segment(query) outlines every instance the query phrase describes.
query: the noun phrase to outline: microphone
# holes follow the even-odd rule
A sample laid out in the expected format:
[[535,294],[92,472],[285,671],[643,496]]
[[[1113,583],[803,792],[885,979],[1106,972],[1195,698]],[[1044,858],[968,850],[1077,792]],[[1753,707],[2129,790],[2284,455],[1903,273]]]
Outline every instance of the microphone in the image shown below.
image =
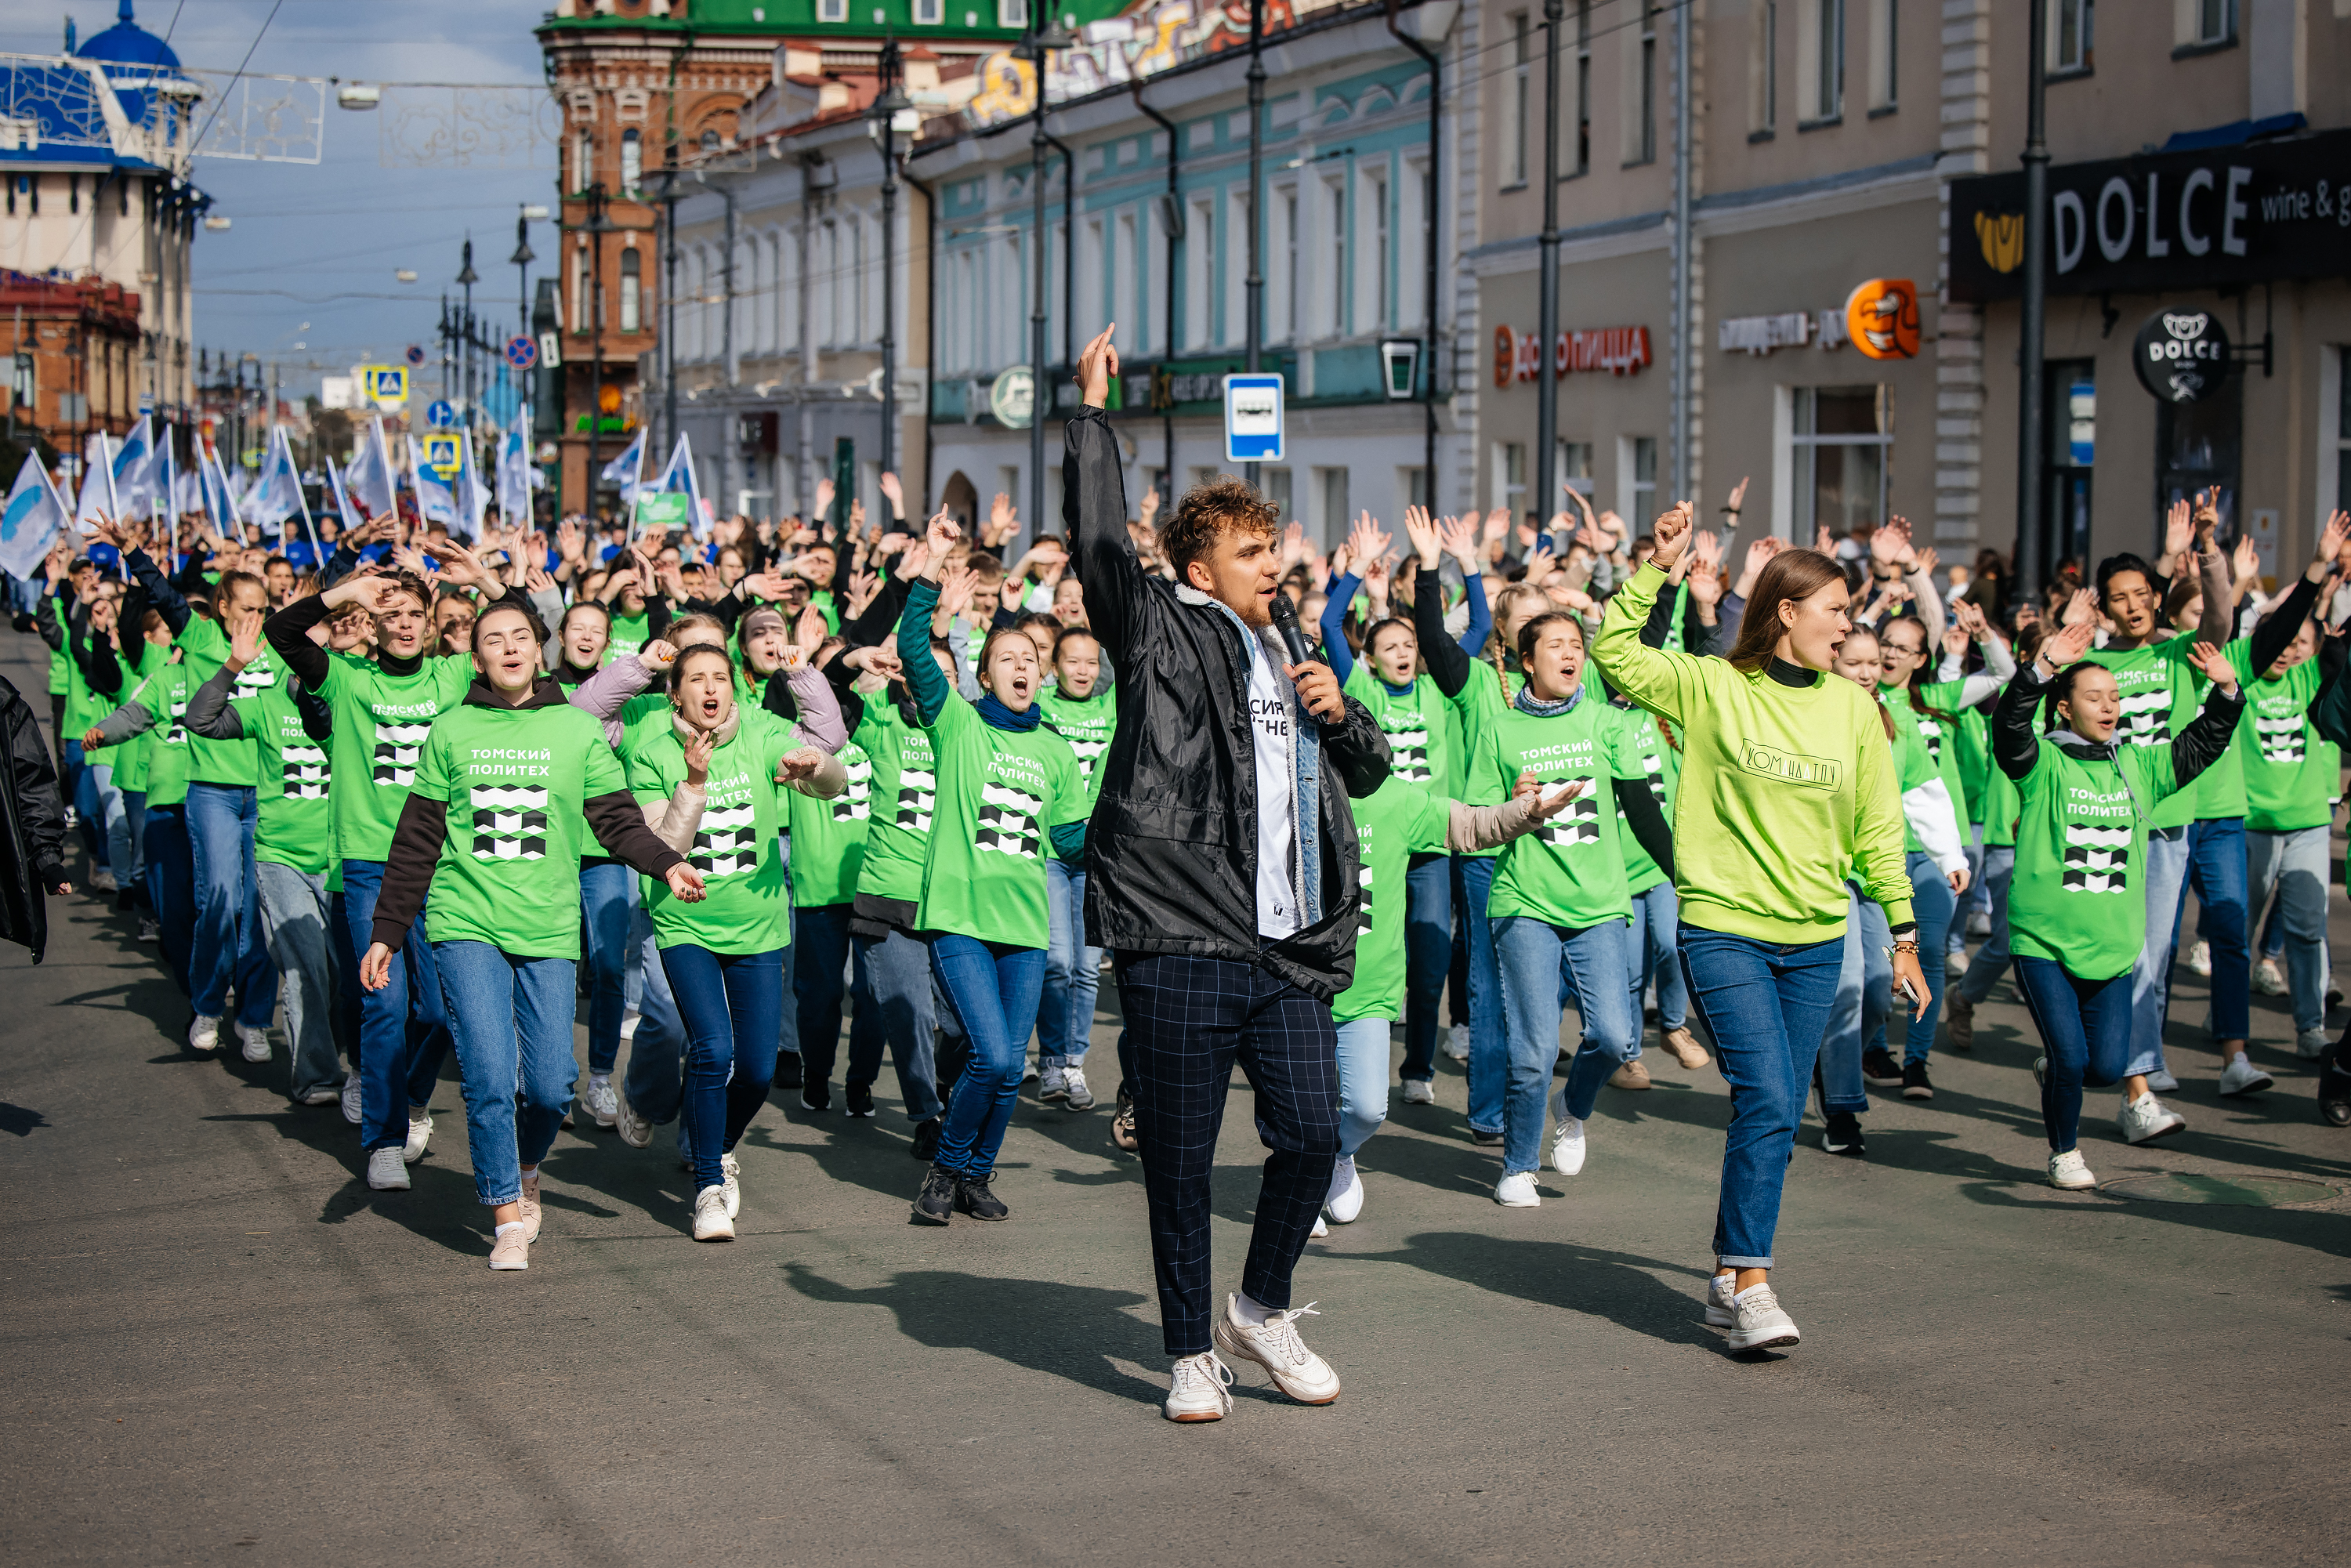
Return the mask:
[[1300,627],[1294,604],[1287,592],[1278,591],[1273,597],[1271,608],[1272,620],[1289,653],[1291,664],[1296,666],[1310,662],[1311,656]]

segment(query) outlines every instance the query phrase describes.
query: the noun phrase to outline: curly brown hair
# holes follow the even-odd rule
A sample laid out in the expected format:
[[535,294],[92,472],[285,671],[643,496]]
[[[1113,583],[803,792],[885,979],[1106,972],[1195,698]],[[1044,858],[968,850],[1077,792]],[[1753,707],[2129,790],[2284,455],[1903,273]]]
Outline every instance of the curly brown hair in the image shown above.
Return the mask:
[[1279,510],[1253,486],[1233,476],[1222,476],[1191,488],[1181,499],[1172,518],[1160,529],[1159,548],[1181,581],[1192,562],[1208,555],[1219,538],[1228,531],[1238,530],[1271,539],[1278,531]]

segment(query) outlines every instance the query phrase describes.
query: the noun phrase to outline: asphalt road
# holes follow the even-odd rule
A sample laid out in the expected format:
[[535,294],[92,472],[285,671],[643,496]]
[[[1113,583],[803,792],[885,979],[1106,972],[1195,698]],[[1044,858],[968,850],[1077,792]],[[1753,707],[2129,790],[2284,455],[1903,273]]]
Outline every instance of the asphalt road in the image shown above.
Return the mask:
[[[287,1105],[284,1056],[264,1068],[187,1052],[185,1005],[125,916],[80,895],[57,902],[48,961],[0,951],[0,1295],[9,1375],[0,1399],[0,1554],[14,1562],[1022,1563],[2283,1563],[2334,1560],[2349,1420],[2330,1391],[2351,1329],[2346,1198],[2281,1207],[2184,1206],[2048,1189],[2024,1014],[2005,987],[1982,1012],[1973,1055],[1938,1051],[1933,1104],[1874,1100],[1865,1163],[1822,1155],[1812,1120],[1791,1172],[1775,1281],[1806,1338],[1792,1354],[1732,1357],[1699,1317],[1727,1101],[1719,1077],[1652,1057],[1656,1091],[1604,1093],[1582,1176],[1545,1176],[1539,1210],[1500,1210],[1489,1198],[1498,1162],[1467,1140],[1460,1071],[1444,1062],[1436,1107],[1398,1106],[1364,1156],[1368,1206],[1300,1267],[1307,1336],[1345,1379],[1335,1406],[1300,1408],[1245,1375],[1232,1417],[1212,1427],[1167,1424],[1139,1167],[1110,1145],[1107,1116],[1021,1103],[1002,1161],[1010,1223],[918,1229],[905,1221],[919,1173],[893,1099],[877,1123],[788,1112],[780,1091],[743,1144],[745,1208],[733,1246],[695,1246],[669,1137],[639,1153],[606,1134],[563,1134],[547,1166],[547,1224],[527,1274],[490,1274],[454,1078],[434,1098],[439,1128],[410,1193],[371,1194],[340,1113]],[[2144,1150],[2115,1139],[2111,1094],[2094,1096],[2084,1145],[2096,1175],[2297,1176],[2351,1192],[2351,1133],[2323,1127],[2279,1003],[2256,997],[2257,1052],[2279,1088],[2246,1103],[2218,1100],[2199,983],[2187,977],[2172,1036],[2188,1133]],[[1237,1087],[1217,1173],[1218,1277],[1235,1289],[1260,1154]],[[0,632],[0,671],[39,697],[32,640]],[[1116,1079],[1108,986],[1092,1078],[1107,1106]]]

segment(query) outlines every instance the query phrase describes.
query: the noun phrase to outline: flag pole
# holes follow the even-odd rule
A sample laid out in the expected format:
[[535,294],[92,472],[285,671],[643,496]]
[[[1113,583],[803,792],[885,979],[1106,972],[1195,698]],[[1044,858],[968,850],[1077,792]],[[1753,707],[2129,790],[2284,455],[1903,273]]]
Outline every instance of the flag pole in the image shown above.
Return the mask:
[[299,473],[291,457],[290,446],[284,433],[284,427],[279,426],[277,432],[279,446],[288,469],[292,474],[298,502],[313,552],[314,562],[313,570],[314,575],[323,571],[325,564],[324,555],[303,492]]

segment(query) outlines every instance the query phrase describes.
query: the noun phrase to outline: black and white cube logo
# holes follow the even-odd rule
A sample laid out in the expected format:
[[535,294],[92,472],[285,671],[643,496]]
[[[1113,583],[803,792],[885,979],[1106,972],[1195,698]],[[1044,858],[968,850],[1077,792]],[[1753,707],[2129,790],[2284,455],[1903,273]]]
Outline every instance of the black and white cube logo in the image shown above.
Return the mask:
[[2095,893],[2127,893],[2127,870],[2132,832],[2128,825],[2114,825],[2102,821],[2065,822],[2062,885],[2065,890]]
[[935,773],[930,770],[907,768],[902,769],[893,821],[895,827],[925,837],[930,832],[936,806]]
[[405,789],[413,785],[415,770],[433,722],[430,718],[405,722],[380,721],[376,727],[371,768],[372,780],[377,786]]
[[1008,787],[990,782],[984,785],[974,840],[975,850],[998,852],[1033,859],[1037,858],[1037,819],[1041,810],[1042,800]]
[[534,860],[546,856],[549,822],[546,789],[533,786],[476,785],[469,790],[469,804],[472,811],[475,857],[489,861]]

